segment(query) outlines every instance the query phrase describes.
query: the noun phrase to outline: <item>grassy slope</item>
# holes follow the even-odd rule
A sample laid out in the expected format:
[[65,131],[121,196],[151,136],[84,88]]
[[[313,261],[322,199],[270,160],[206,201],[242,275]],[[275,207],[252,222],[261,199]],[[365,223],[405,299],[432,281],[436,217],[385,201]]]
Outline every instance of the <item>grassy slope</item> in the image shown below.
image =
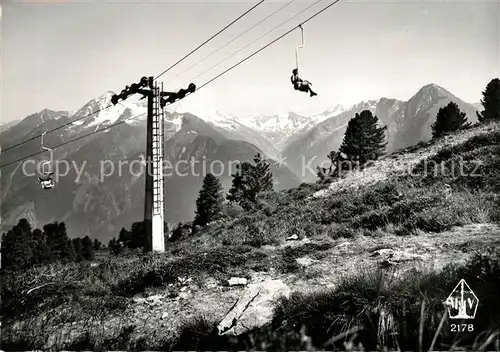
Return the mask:
[[[212,334],[213,323],[221,320],[244,289],[224,287],[224,281],[233,276],[244,276],[255,282],[268,277],[283,279],[297,294],[280,306],[272,326],[284,328],[280,336],[289,336],[288,342],[260,330],[256,335],[282,345],[297,340],[299,326],[303,324],[316,346],[320,347],[331,336],[357,324],[366,326],[360,340],[372,350],[379,342],[394,348],[394,341],[386,340],[391,329],[400,332],[399,344],[415,349],[415,335],[409,332],[419,319],[421,295],[418,288],[424,285],[430,306],[422,342],[428,346],[442,314],[436,302],[443,300],[458,278],[471,274],[487,303],[490,292],[485,289],[500,272],[500,268],[488,268],[492,273],[484,277],[455,269],[447,269],[441,273],[431,273],[451,263],[466,263],[473,253],[500,244],[500,124],[493,124],[467,130],[441,140],[388,156],[363,172],[355,172],[330,185],[305,185],[293,190],[266,194],[262,200],[263,208],[250,214],[232,214],[224,223],[212,224],[194,237],[172,245],[166,254],[102,259],[97,266],[73,264],[31,269],[23,274],[4,277],[2,310],[4,349],[39,348],[48,343],[61,348],[89,348],[103,346],[109,349],[150,349],[169,348],[183,334],[177,349],[203,348],[228,349],[227,341]],[[377,328],[382,313],[399,323],[398,327]],[[483,331],[492,328],[489,320],[500,317],[498,310],[492,309],[489,316],[480,321]],[[439,162],[447,172],[436,173],[432,165],[424,171],[424,160]],[[461,159],[465,173],[448,176]],[[443,192],[445,183],[452,186],[453,193],[447,199]],[[481,271],[486,264],[477,261],[468,268]],[[286,242],[284,238],[293,234],[300,236],[298,241]],[[448,334],[438,341],[443,344],[454,340]],[[401,328],[402,320],[407,320],[410,327]],[[181,283],[183,277],[193,278],[189,283]],[[388,260],[388,252],[393,252],[393,258]],[[415,270],[428,273],[416,275]],[[373,329],[368,326],[378,320]],[[403,307],[408,312],[401,316]],[[61,339],[61,332],[68,334]]]

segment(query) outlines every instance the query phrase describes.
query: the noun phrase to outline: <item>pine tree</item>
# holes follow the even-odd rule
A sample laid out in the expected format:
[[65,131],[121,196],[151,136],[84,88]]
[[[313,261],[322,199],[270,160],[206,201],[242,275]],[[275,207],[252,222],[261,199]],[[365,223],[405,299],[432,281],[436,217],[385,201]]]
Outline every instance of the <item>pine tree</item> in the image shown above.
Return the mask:
[[20,270],[29,267],[33,260],[32,255],[32,238],[31,227],[28,221],[23,218],[12,229],[2,236],[2,244],[1,267],[8,270]]
[[254,158],[255,168],[255,181],[257,189],[257,193],[271,191],[273,190],[273,176],[270,170],[270,163],[266,161],[259,152]]
[[134,222],[131,226],[130,230],[123,228],[121,230],[117,242],[122,244],[126,248],[134,249],[139,248],[146,250],[148,245],[148,240],[146,237],[146,232],[145,221],[140,221],[138,222]]
[[84,259],[83,246],[82,239],[80,238],[75,238],[73,239],[72,240],[73,246],[75,253],[75,261],[79,262],[83,260]]
[[67,233],[66,226],[64,222],[58,223],[59,222],[54,222],[46,225],[42,228],[47,239],[47,244],[50,248],[51,256],[52,261],[56,261],[61,260],[65,262],[70,262],[75,260],[75,251],[72,242],[69,238]]
[[227,196],[227,201],[239,204],[244,210],[248,211],[255,208],[258,204],[258,195],[262,192],[273,191],[273,177],[270,169],[270,165],[259,152],[254,157],[255,166],[248,162],[244,162],[237,165],[237,172],[233,175],[232,186]]
[[327,158],[330,160],[330,164],[328,168],[317,166],[316,169],[316,174],[321,181],[326,181],[332,177],[339,177],[343,168],[343,164],[344,158],[341,152],[337,151],[331,151],[327,154]]
[[122,249],[121,243],[117,241],[116,238],[113,238],[109,241],[108,246],[109,250],[112,255],[118,255],[121,253]]
[[203,185],[196,202],[196,210],[194,224],[204,226],[208,223],[216,219],[220,214],[222,210],[223,198],[222,192],[223,188],[218,178],[208,172],[203,181]]
[[131,236],[131,239],[127,246],[129,248],[141,248],[147,251],[148,245],[148,239],[146,236],[146,222],[148,222],[151,227],[151,221],[142,220],[144,221],[135,222],[132,224],[130,232]]
[[356,113],[355,117],[349,121],[342,145],[339,149],[339,152],[344,153],[348,161],[357,162],[361,165],[363,165],[370,160],[375,160],[382,155],[387,144],[385,141],[385,131],[388,126],[378,127],[378,118],[372,115],[371,111],[367,110],[363,110],[360,114]]
[[442,136],[447,133],[453,132],[461,129],[470,126],[470,122],[469,124],[465,113],[461,111],[456,103],[450,102],[447,106],[440,108],[437,114],[435,123],[431,125],[432,131],[432,138],[438,138]]
[[316,169],[316,174],[320,181],[325,181],[327,179],[328,175],[328,171],[327,169],[323,167],[317,166]]
[[239,204],[242,208],[246,210],[250,210],[253,206],[256,201],[255,172],[255,167],[248,162],[244,162],[237,165],[237,169],[236,173],[232,175],[232,186],[228,193],[227,197],[227,201]]
[[484,110],[480,113],[477,113],[478,120],[483,123],[489,121],[496,120],[500,120],[500,78],[495,78],[490,81],[487,85],[485,91],[482,92],[483,98],[481,101]]
[[33,253],[33,257],[32,264],[35,265],[41,265],[50,263],[51,259],[50,250],[49,246],[47,244],[47,240],[43,232],[39,229],[35,229],[32,234]]
[[124,228],[122,228],[119,233],[118,239],[115,241],[124,245],[124,247],[127,247],[132,237],[131,232]]
[[102,247],[102,243],[97,239],[94,239],[93,246],[95,251],[99,251]]
[[90,236],[85,236],[82,241],[82,255],[85,260],[91,261],[95,259],[95,254],[92,240],[88,237]]

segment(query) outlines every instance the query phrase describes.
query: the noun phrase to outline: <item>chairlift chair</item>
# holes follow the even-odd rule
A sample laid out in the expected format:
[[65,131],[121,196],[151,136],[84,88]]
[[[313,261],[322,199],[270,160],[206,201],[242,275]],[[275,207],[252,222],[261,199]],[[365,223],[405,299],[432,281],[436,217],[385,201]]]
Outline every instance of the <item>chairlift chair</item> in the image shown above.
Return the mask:
[[318,94],[313,92],[311,88],[312,83],[309,81],[301,79],[299,75],[299,50],[305,46],[304,31],[302,25],[298,25],[301,31],[301,36],[302,40],[301,44],[297,46],[295,51],[296,59],[296,68],[292,72],[292,77],[291,77],[294,88],[296,90],[310,93],[311,98],[312,97]]
[[[55,187],[55,183],[52,177],[54,173],[51,169],[50,165],[53,161],[53,149],[44,146],[44,136],[47,132],[44,132],[41,137],[41,146],[43,150],[49,151],[50,156],[50,160],[48,161],[43,162],[41,166],[41,171],[43,175],[38,177],[38,179],[43,190],[44,189],[51,189]],[[46,172],[44,171],[45,167],[48,163],[49,165],[49,170],[51,171]]]

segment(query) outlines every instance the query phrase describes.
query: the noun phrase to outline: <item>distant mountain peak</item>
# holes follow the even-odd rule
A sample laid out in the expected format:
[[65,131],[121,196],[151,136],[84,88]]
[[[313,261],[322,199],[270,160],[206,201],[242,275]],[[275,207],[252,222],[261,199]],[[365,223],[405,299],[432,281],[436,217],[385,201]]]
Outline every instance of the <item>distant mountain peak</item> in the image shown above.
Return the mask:
[[108,96],[110,98],[113,94],[114,96],[115,92],[110,90],[109,90],[107,91],[106,91],[102,94],[101,95],[99,98],[106,98],[107,100]]
[[451,93],[444,88],[434,83],[432,83],[422,87],[417,93],[416,95],[427,95],[431,96],[436,95],[452,95]]
[[351,109],[376,109],[377,104],[379,103],[381,99],[376,100],[374,99],[372,100],[362,101],[359,103],[351,107]]
[[102,102],[106,102],[106,103],[110,102],[111,98],[115,93],[112,91],[106,91],[98,97],[94,99],[95,101]]
[[70,112],[66,111],[57,111],[46,108],[41,111],[37,114],[39,115],[42,122],[54,119],[58,119],[64,116],[68,116]]

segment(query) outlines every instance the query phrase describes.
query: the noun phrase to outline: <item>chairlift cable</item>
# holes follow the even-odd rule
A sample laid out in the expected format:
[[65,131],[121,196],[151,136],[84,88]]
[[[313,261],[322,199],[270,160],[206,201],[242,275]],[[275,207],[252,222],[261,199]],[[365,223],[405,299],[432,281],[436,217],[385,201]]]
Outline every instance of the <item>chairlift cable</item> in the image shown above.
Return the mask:
[[[146,115],[146,113],[143,113],[133,118],[127,120],[123,120],[105,127],[96,130],[88,133],[63,142],[52,147],[49,149],[55,149],[68,144],[84,138],[88,137],[92,135],[103,131],[108,130],[122,124]],[[41,154],[46,152],[43,150],[29,155],[25,157],[19,158],[6,164],[0,165],[0,169],[16,163],[33,157]]]
[[255,52],[249,55],[235,64],[219,74],[203,84],[197,88],[197,91],[215,80],[231,70],[235,68],[241,64],[273,44],[292,32],[296,29],[308,22],[326,10],[339,2],[341,0],[336,0],[325,7],[299,24],[299,25],[291,29],[284,33]]
[[[243,47],[238,50],[204,71],[197,75],[193,78],[190,80],[193,80],[201,76],[210,71],[221,64],[250,46],[266,36],[270,33],[274,31],[290,21],[305,12],[309,9],[317,4],[323,0],[316,0],[316,1],[301,11],[285,21],[281,23],[272,29],[268,31],[250,43]],[[280,39],[282,38],[277,38]]]
[[246,30],[238,35],[228,42],[222,46],[212,52],[183,71],[173,78],[177,78],[184,74],[204,61],[230,44],[262,23],[282,10],[286,7],[298,0],[291,0],[267,16],[263,19],[256,23]]
[[266,0],[261,0],[260,2],[256,4],[237,18],[220,30],[215,34],[197,47],[187,54],[182,58],[154,78],[154,80],[156,80],[161,76],[166,73],[195,52],[220,34],[228,28],[246,15],[253,10],[263,3]]
[[[204,87],[218,78],[219,78],[225,74],[273,44],[304,24],[311,20],[321,13],[325,11],[332,6],[339,2],[341,0],[335,0],[334,2],[328,5],[321,10],[316,13],[308,18],[297,26],[284,33],[258,50],[253,53],[211,79],[199,87],[196,91]],[[123,120],[105,127],[86,134],[64,142],[52,147],[51,149],[55,149],[73,142],[84,138],[102,131],[108,130],[128,121],[135,119],[142,116],[147,115],[145,113],[139,115],[132,119],[127,120]],[[6,164],[0,165],[0,169],[19,162],[38,155],[46,151],[40,151],[25,157],[19,158]],[[41,136],[41,135],[36,136],[31,139],[32,140]],[[58,129],[64,127],[64,125],[57,128]],[[73,123],[78,120],[70,122]],[[97,111],[92,114],[98,113]],[[26,143],[27,141],[23,142]]]
[[[203,46],[218,35],[228,28],[239,20],[258,6],[262,4],[266,0],[261,0],[261,1],[245,12],[210,38],[203,43],[166,70],[156,77],[155,80],[165,73],[192,54]],[[61,129],[70,125],[76,122],[92,116],[110,108],[115,105],[111,104],[110,105],[92,112],[89,114],[78,118],[59,126],[44,132],[47,133],[51,133]],[[15,144],[4,149],[0,152],[4,153],[36,139],[40,138],[42,134],[38,134],[23,141]]]

